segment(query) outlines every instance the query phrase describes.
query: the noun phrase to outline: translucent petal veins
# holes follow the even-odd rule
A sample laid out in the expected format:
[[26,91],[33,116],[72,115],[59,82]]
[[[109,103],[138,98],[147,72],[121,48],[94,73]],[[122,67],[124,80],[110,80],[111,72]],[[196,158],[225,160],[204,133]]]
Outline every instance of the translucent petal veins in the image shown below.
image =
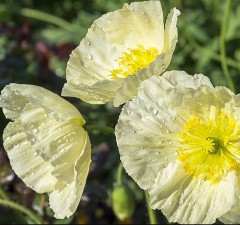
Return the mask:
[[79,112],[75,107],[65,100],[57,95],[43,88],[31,85],[9,84],[2,90],[0,98],[0,105],[3,109],[4,115],[14,121],[8,124],[3,133],[4,147],[9,157],[11,166],[15,172],[25,183],[29,187],[39,193],[48,193],[49,197],[50,206],[53,210],[56,218],[61,219],[71,216],[75,211],[79,203],[84,188],[90,165],[91,159],[91,150],[90,143],[87,132],[83,129],[84,120]]
[[66,73],[67,82],[64,86],[62,92],[62,96],[76,97],[86,102],[93,104],[104,104],[112,101],[114,106],[118,106],[130,100],[135,96],[142,81],[154,75],[161,75],[169,65],[178,39],[177,25],[177,19],[180,13],[176,8],[172,9],[167,18],[166,24],[164,25],[163,13],[160,1],[151,1],[135,2],[128,4],[124,4],[123,8],[105,14],[93,22],[86,35],[82,40],[77,48],[74,49],[67,64]]
[[223,221],[239,223],[239,214],[236,208],[239,206],[240,181],[239,177],[240,157],[240,95],[236,95],[224,87],[213,87],[209,79],[201,74],[191,76],[182,71],[169,71],[160,76],[154,76],[142,82],[137,96],[133,100],[126,103],[121,112],[115,132],[121,158],[123,165],[127,172],[137,183],[142,189],[147,190],[150,196],[150,208],[162,210],[169,222],[176,222],[180,224],[210,224],[215,223],[217,218]]
[[207,118],[207,119],[195,117],[190,119],[185,126],[183,131],[180,135],[181,141],[178,151],[178,159],[183,162],[184,169],[187,173],[196,177],[205,179],[215,183],[223,179],[230,171],[234,170],[239,171],[240,167],[239,163],[240,161],[240,126],[236,120],[222,112],[217,112],[216,110],[214,118]]
[[124,52],[123,52],[122,56],[117,59],[118,65],[120,67],[111,71],[110,77],[114,79],[121,78],[125,78],[130,75],[134,75],[136,74],[138,70],[145,68],[156,59],[157,55],[159,55],[159,51],[154,47],[146,48],[142,45],[138,44],[136,48],[130,49],[129,47],[128,51]]

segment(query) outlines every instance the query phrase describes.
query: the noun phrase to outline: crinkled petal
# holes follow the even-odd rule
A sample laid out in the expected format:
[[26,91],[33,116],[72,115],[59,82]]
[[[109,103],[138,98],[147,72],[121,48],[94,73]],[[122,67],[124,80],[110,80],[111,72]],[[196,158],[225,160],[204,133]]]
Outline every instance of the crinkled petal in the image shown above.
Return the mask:
[[142,83],[138,96],[134,98],[124,106],[120,115],[118,123],[116,127],[115,132],[120,154],[124,167],[129,174],[139,185],[142,189],[148,189],[154,182],[158,172],[169,162],[176,159],[176,149],[178,145],[179,138],[176,134],[180,133],[187,118],[184,111],[180,111],[168,110],[172,107],[181,106],[183,95],[174,92],[170,95],[168,90],[176,86],[192,88],[192,90],[202,85],[208,85],[212,88],[210,81],[202,75],[190,76],[183,72],[172,71],[164,73],[162,77],[154,76]]
[[180,11],[175,8],[173,8],[168,15],[165,26],[164,37],[164,51],[166,51],[172,46],[176,45],[176,42],[178,37],[177,26],[177,21],[179,14],[180,16]]
[[30,140],[28,140],[24,128],[19,119],[14,122],[10,122],[5,129],[3,134],[4,146],[7,152],[12,167],[15,172],[24,182],[28,186],[39,193],[49,192],[53,190],[54,186],[57,182],[57,180],[52,174],[54,167],[49,163],[44,160],[41,156],[37,154],[36,150],[32,146]]
[[103,80],[96,83],[91,86],[86,85],[81,83],[77,84],[69,82],[64,85],[64,88],[62,94],[64,96],[69,96],[79,98],[86,102],[93,104],[101,104],[106,103],[112,101],[114,97],[116,94],[116,90],[117,90],[121,87],[123,80],[124,79],[113,80]]
[[68,184],[64,184],[63,182],[59,182],[56,186],[54,190],[49,194],[49,199],[51,208],[54,210],[56,219],[57,218],[62,219],[65,217],[69,217],[75,212],[81,198],[86,181],[89,170],[91,159],[91,150],[89,138],[87,136],[83,150],[83,154],[76,161],[74,167],[75,178],[72,182]]
[[120,154],[124,167],[131,177],[138,183],[141,188],[146,189],[152,185],[157,175],[158,171],[165,167],[168,162],[176,158],[175,151],[177,143],[178,137],[173,134],[178,127],[177,124],[172,123],[175,114],[166,114],[167,107],[160,109],[155,101],[148,101],[148,96],[143,94],[142,98],[135,98],[124,106],[120,115],[118,123],[116,127],[115,132]]
[[237,190],[237,186],[238,180],[237,175],[233,172],[229,173],[226,178],[218,183],[213,185],[209,181],[205,181],[191,177],[185,173],[182,167],[179,163],[168,164],[168,166],[158,174],[155,184],[149,189],[150,199],[150,207],[154,209],[161,209],[167,218],[169,222],[176,222],[182,224],[210,224],[215,223],[216,219],[223,215],[232,208],[236,201],[235,194]]
[[142,82],[137,96],[135,97],[123,107],[115,132],[121,158],[124,167],[128,173],[139,185],[143,189],[148,190],[150,197],[150,202],[152,209],[161,209],[170,222],[176,222],[182,224],[197,224],[202,223],[209,224],[214,222],[233,208],[239,205],[239,186],[238,171],[230,170],[225,175],[218,183],[213,183],[211,179],[207,181],[202,178],[194,178],[186,169],[184,164],[177,154],[179,149],[183,146],[181,135],[187,124],[190,118],[198,117],[204,120],[216,118],[216,109],[230,117],[234,115],[235,108],[238,104],[237,98],[234,99],[234,95],[229,89],[222,87],[213,88],[212,84],[206,76],[199,74],[191,76],[182,71],[169,71],[160,76],[154,76]]
[[122,83],[122,86],[117,90],[115,98],[113,100],[113,105],[117,107],[122,104],[130,100],[135,96],[137,95],[139,87],[143,81],[155,75],[159,75],[163,73],[169,64],[168,60],[171,56],[174,50],[173,48],[168,49],[165,53],[158,56],[147,68],[140,70],[133,76],[129,76],[125,79],[121,79]]
[[[211,82],[208,77],[201,74],[197,74],[193,76],[189,76],[186,72],[182,71],[172,70],[173,71],[168,71],[163,74],[162,77],[165,79],[159,79],[162,83],[161,87],[158,88],[163,90],[162,91],[162,92],[166,92],[166,90],[171,88],[180,87],[188,88],[197,89],[202,86],[207,86],[211,88],[213,88],[213,86]],[[149,81],[145,81],[147,82],[151,82],[150,78]]]
[[[135,2],[129,5],[124,3],[123,8],[104,15],[95,21],[89,30],[85,38],[81,41],[79,46],[73,51],[67,65],[67,82],[64,86],[62,92],[62,96],[67,96],[76,97],[92,104],[102,104],[107,102],[114,101],[114,105],[117,106],[131,99],[137,93],[139,84],[145,79],[153,75],[158,75],[162,73],[169,64],[177,41],[176,26],[177,17],[180,13],[177,9],[173,9],[169,16],[166,24],[167,34],[164,33],[163,15],[161,5],[159,1],[147,1],[143,2]],[[153,47],[157,48],[161,54],[156,59],[146,70],[137,73],[136,78],[129,77],[124,79],[113,80],[110,75],[112,70],[118,67],[117,59],[122,56],[122,53],[139,45],[143,45],[146,48]],[[167,48],[164,46],[167,42]],[[166,40],[168,38],[171,40]]]
[[240,222],[240,206],[236,207],[232,209],[228,212],[219,218],[219,220],[225,224],[239,224]]
[[[62,218],[71,216],[74,212],[80,200],[83,189],[85,184],[89,169],[91,149],[87,132],[82,127],[84,121],[81,115],[75,107],[60,97],[44,89],[35,86],[11,84],[7,86],[3,89],[0,101],[4,112],[11,117],[14,121],[9,123],[5,130],[3,135],[4,145],[15,173],[30,187],[34,190],[40,193],[48,192],[50,196],[50,205],[55,213],[56,218]],[[16,112],[13,107],[17,104],[19,98],[24,100],[25,105],[20,105],[21,109]],[[56,203],[56,202],[61,203],[62,211]]]
[[163,18],[162,9],[159,1],[147,1],[145,2],[128,4],[124,4],[123,8],[106,14],[94,21],[85,38],[82,39],[79,46],[73,52],[68,63],[67,74],[67,79],[75,83],[79,82],[90,86],[98,80],[106,79],[109,73],[113,69],[113,65],[117,65],[115,60],[125,51],[129,48],[135,47],[139,44],[148,47],[156,47],[160,50],[163,48],[164,40],[163,36],[164,32]]
[[[6,117],[12,120],[18,118],[23,110],[27,103],[36,105],[36,106],[44,108],[48,114],[52,115],[56,119],[64,120],[74,118],[81,118],[82,124],[86,123],[78,110],[71,104],[62,98],[48,90],[37,86],[20,84],[22,85],[11,83],[13,84],[8,85],[2,90],[0,100],[0,108],[1,106]],[[54,105],[54,110],[52,109]]]

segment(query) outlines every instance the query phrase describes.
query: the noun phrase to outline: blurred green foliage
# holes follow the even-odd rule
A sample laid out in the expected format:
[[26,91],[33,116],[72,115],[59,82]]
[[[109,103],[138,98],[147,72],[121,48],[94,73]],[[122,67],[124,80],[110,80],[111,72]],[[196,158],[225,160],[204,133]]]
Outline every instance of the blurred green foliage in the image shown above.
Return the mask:
[[[92,22],[103,14],[122,7],[123,3],[132,1],[116,0],[22,0],[1,0],[0,5],[0,89],[11,82],[33,84],[45,87],[59,94],[65,81],[65,70],[67,61],[71,52],[85,35]],[[116,178],[116,172],[119,161],[119,156],[114,136],[104,134],[97,131],[90,134],[93,149],[92,158],[92,166],[82,200],[77,211],[71,218],[60,221],[53,218],[52,213],[47,204],[47,196],[34,193],[21,182],[14,174],[5,155],[1,139],[0,148],[0,186],[2,191],[13,200],[35,212],[45,223],[66,224],[72,223],[85,224],[91,223],[98,224],[124,223],[126,224],[148,222],[146,207],[143,193],[131,179],[124,173],[124,180],[133,191],[136,204],[135,210],[132,217],[125,221],[119,221],[114,214],[110,197]],[[214,84],[228,86],[223,74],[220,61],[220,51],[219,44],[221,25],[223,21],[224,0],[161,0],[165,18],[172,7],[176,7],[182,12],[178,22],[179,38],[169,69],[183,70],[190,74],[201,73],[208,76]],[[226,38],[227,62],[238,94],[240,90],[240,5],[238,0],[233,0]],[[113,107],[111,103],[101,106],[88,104],[76,99],[68,98],[82,113],[88,124],[100,124],[112,127],[116,125],[120,109]],[[29,218],[16,211],[0,207],[0,224],[23,223],[32,223]],[[0,134],[8,122],[0,111]],[[158,215],[160,223],[166,223],[165,219],[158,211]]]

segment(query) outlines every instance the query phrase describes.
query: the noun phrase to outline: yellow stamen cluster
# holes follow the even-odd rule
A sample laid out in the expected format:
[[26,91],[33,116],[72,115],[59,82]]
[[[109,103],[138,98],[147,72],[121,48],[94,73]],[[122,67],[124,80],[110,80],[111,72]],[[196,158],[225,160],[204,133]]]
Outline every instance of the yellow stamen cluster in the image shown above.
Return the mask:
[[156,48],[152,47],[146,49],[144,46],[139,44],[136,48],[132,49],[128,49],[127,51],[122,54],[122,56],[117,59],[119,65],[118,69],[116,69],[112,70],[110,76],[112,79],[125,78],[129,76],[130,75],[134,75],[136,74],[138,70],[145,68],[156,59],[156,58],[159,54],[159,52]]
[[216,112],[214,118],[203,119],[198,117],[191,118],[185,126],[184,129],[180,135],[181,141],[178,150],[178,158],[183,164],[186,173],[205,180],[209,180],[213,184],[218,182],[231,171],[234,170],[238,172],[240,171],[240,126],[234,118],[228,116],[222,112]]

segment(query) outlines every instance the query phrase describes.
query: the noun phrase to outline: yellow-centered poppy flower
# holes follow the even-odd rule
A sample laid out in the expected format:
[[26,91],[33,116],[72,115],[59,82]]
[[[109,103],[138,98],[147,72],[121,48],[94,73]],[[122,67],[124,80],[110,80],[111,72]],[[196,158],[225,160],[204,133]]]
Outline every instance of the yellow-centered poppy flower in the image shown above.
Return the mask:
[[85,38],[83,38],[79,45],[71,54],[67,65],[66,76],[67,82],[64,86],[62,93],[63,96],[77,97],[91,104],[103,104],[109,102],[113,102],[114,106],[118,106],[131,99],[136,95],[140,83],[153,75],[160,75],[169,65],[177,40],[177,27],[176,29],[177,18],[180,13],[176,8],[172,9],[168,16],[164,28],[163,14],[160,1],[146,1],[144,2],[134,2],[129,5],[124,3],[123,8],[106,14],[101,17],[94,22],[88,31]]
[[200,74],[191,76],[182,71],[169,71],[160,76],[152,77],[142,83],[137,97],[135,97],[123,107],[116,129],[116,136],[122,163],[128,173],[138,184],[142,189],[147,190],[150,196],[150,208],[162,210],[169,222],[176,222],[182,224],[212,224],[218,219],[225,223],[240,223],[240,217],[240,99],[240,95],[236,95],[227,88],[223,87],[213,87],[208,77]]
[[84,188],[90,165],[91,149],[88,135],[83,126],[85,122],[81,114],[75,107],[65,100],[57,95],[43,88],[31,85],[15,84],[10,84],[3,89],[0,96],[0,104],[6,117],[11,120],[5,129],[3,135],[4,147],[9,157],[11,166],[20,179],[21,178],[27,186],[39,193],[48,193],[50,206],[53,210],[56,218],[62,219],[71,216],[75,211],[79,203]]

